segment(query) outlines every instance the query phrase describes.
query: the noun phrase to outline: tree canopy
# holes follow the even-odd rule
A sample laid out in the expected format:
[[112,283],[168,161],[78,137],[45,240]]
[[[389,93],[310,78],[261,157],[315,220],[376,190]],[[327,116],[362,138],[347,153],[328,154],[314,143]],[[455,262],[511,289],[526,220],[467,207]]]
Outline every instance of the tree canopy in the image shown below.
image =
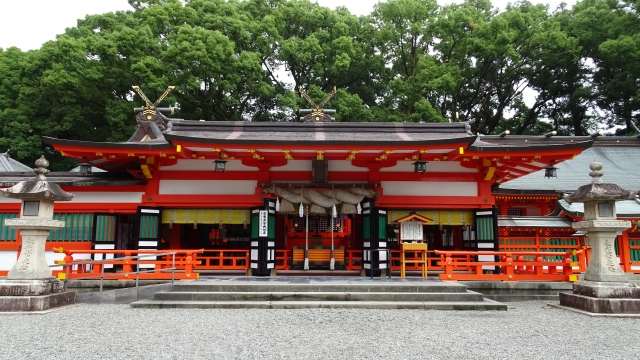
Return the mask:
[[210,121],[297,121],[296,110],[308,106],[296,91],[301,85],[312,98],[321,99],[336,86],[337,92],[326,106],[337,109],[336,121],[373,121],[428,122],[473,121],[472,130],[483,135],[509,130],[514,134],[539,134],[553,130],[565,135],[584,135],[604,127],[621,135],[634,134],[640,111],[640,45],[638,1],[582,0],[570,9],[564,6],[554,9],[519,0],[498,11],[489,0],[467,0],[459,4],[440,5],[434,0],[392,0],[378,3],[370,14],[358,17],[343,7],[332,10],[307,0],[130,0],[131,10],[85,17],[37,50],[0,49],[0,152],[10,148],[12,157],[28,164],[48,150],[54,169],[67,169],[71,165],[41,143],[41,136],[93,141],[124,141],[132,134],[135,123],[132,108],[143,103],[130,86],[137,85],[151,98],[158,98],[170,84],[177,87],[164,102],[176,107],[174,117]]

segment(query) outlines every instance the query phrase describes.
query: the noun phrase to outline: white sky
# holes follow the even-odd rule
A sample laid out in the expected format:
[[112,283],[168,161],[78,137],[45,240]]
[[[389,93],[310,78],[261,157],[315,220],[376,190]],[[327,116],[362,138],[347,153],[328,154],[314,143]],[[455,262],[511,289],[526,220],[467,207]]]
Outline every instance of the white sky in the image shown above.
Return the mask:
[[[64,32],[65,28],[75,26],[77,19],[84,18],[86,14],[94,14],[132,9],[126,0],[0,0],[0,48],[5,48],[16,46],[24,51],[39,48],[44,42],[55,39],[56,35]],[[316,0],[320,5],[332,8],[345,4],[353,14],[360,15],[371,13],[373,6],[380,0]],[[562,0],[531,0],[531,2],[549,4],[554,9]],[[494,6],[503,8],[509,0],[492,0]],[[437,0],[444,4],[454,2],[454,0]],[[566,3],[573,4],[577,0],[565,0]]]

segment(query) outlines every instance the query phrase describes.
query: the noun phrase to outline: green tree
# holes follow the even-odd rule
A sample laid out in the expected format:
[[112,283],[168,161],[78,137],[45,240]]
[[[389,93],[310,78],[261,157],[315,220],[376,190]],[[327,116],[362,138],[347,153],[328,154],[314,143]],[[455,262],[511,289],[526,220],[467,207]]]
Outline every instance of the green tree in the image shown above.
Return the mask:
[[412,122],[425,121],[446,121],[434,105],[440,97],[441,93],[450,89],[454,77],[446,67],[439,64],[430,52],[435,42],[434,29],[439,7],[435,0],[390,0],[392,1],[377,3],[371,16],[372,25],[377,29],[376,40],[376,51],[384,57],[385,67],[381,69],[384,86],[379,96],[378,113],[383,117],[383,121],[408,121]]
[[601,120],[609,127],[621,127],[618,133],[623,134],[633,131],[631,122],[640,120],[640,94],[638,87],[640,80],[640,64],[636,61],[640,56],[640,35],[637,31],[640,27],[640,16],[636,1],[596,0],[583,0],[576,4],[572,11],[573,18],[570,29],[575,36],[579,38],[580,44],[584,49],[584,59],[593,64],[592,75],[592,83],[595,89],[596,103],[605,115]]

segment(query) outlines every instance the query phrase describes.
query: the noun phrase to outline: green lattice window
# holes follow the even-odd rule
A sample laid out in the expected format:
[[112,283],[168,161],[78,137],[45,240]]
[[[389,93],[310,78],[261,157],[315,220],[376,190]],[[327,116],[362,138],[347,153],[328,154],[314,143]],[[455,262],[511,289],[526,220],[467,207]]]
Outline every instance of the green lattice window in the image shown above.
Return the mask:
[[[632,249],[630,249],[630,261],[633,262],[640,262],[640,250],[636,248]],[[629,240],[629,246],[631,246],[635,247],[640,246],[640,240],[636,239],[632,240]]]
[[48,241],[91,241],[93,226],[93,214],[85,213],[57,213],[59,214],[54,214],[53,219],[63,221],[65,222],[65,227],[58,230],[51,231],[49,236]]
[[379,215],[378,224],[378,239],[381,240],[386,240],[387,236],[387,224],[386,220],[387,216],[386,214],[382,215]]
[[493,218],[488,217],[486,218],[477,218],[477,240],[481,241],[486,240],[494,240],[493,225]]
[[17,213],[0,213],[0,242],[5,242],[16,241],[16,230],[5,226],[4,224],[4,220],[7,219],[17,218],[20,215]]
[[370,240],[371,238],[371,218],[368,214],[367,216],[363,216],[363,239],[366,240]]
[[145,239],[157,238],[158,236],[159,217],[156,215],[140,215],[140,227],[139,238],[147,238]]
[[102,215],[98,214],[100,215],[96,215],[96,229],[95,242],[115,242],[116,226],[116,217],[113,215]]

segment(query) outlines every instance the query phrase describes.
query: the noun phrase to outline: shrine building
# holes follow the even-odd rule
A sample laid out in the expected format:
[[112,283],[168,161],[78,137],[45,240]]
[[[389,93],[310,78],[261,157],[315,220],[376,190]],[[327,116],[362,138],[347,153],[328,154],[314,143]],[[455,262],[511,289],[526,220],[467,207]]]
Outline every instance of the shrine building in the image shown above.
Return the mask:
[[[430,249],[499,250],[498,216],[523,198],[535,202],[535,210],[529,215],[546,215],[554,211],[558,196],[553,194],[494,193],[498,185],[544,169],[549,171],[564,161],[572,159],[597,142],[611,141],[603,137],[517,136],[506,135],[480,136],[470,132],[470,124],[463,122],[439,123],[333,122],[330,110],[318,108],[302,111],[300,122],[230,122],[187,120],[168,118],[148,103],[138,112],[136,130],[127,142],[95,142],[44,137],[43,141],[65,156],[82,163],[77,172],[51,173],[47,178],[76,196],[72,201],[56,204],[56,218],[66,221],[65,229],[52,232],[48,245],[92,249],[204,249],[203,259],[209,253],[234,249],[250,254],[250,264],[244,264],[258,276],[274,272],[279,257],[285,256],[291,269],[346,269],[351,252],[363,252],[361,269],[383,269],[389,266],[387,257],[378,249],[398,249],[400,220],[412,214],[419,215],[422,224],[411,237],[420,236]],[[3,227],[0,233],[0,271],[9,269],[19,250],[19,235]],[[0,201],[0,220],[17,216],[20,202],[5,198]],[[7,187],[31,173],[0,173],[1,185]],[[218,269],[224,266],[204,262],[202,269]]]

